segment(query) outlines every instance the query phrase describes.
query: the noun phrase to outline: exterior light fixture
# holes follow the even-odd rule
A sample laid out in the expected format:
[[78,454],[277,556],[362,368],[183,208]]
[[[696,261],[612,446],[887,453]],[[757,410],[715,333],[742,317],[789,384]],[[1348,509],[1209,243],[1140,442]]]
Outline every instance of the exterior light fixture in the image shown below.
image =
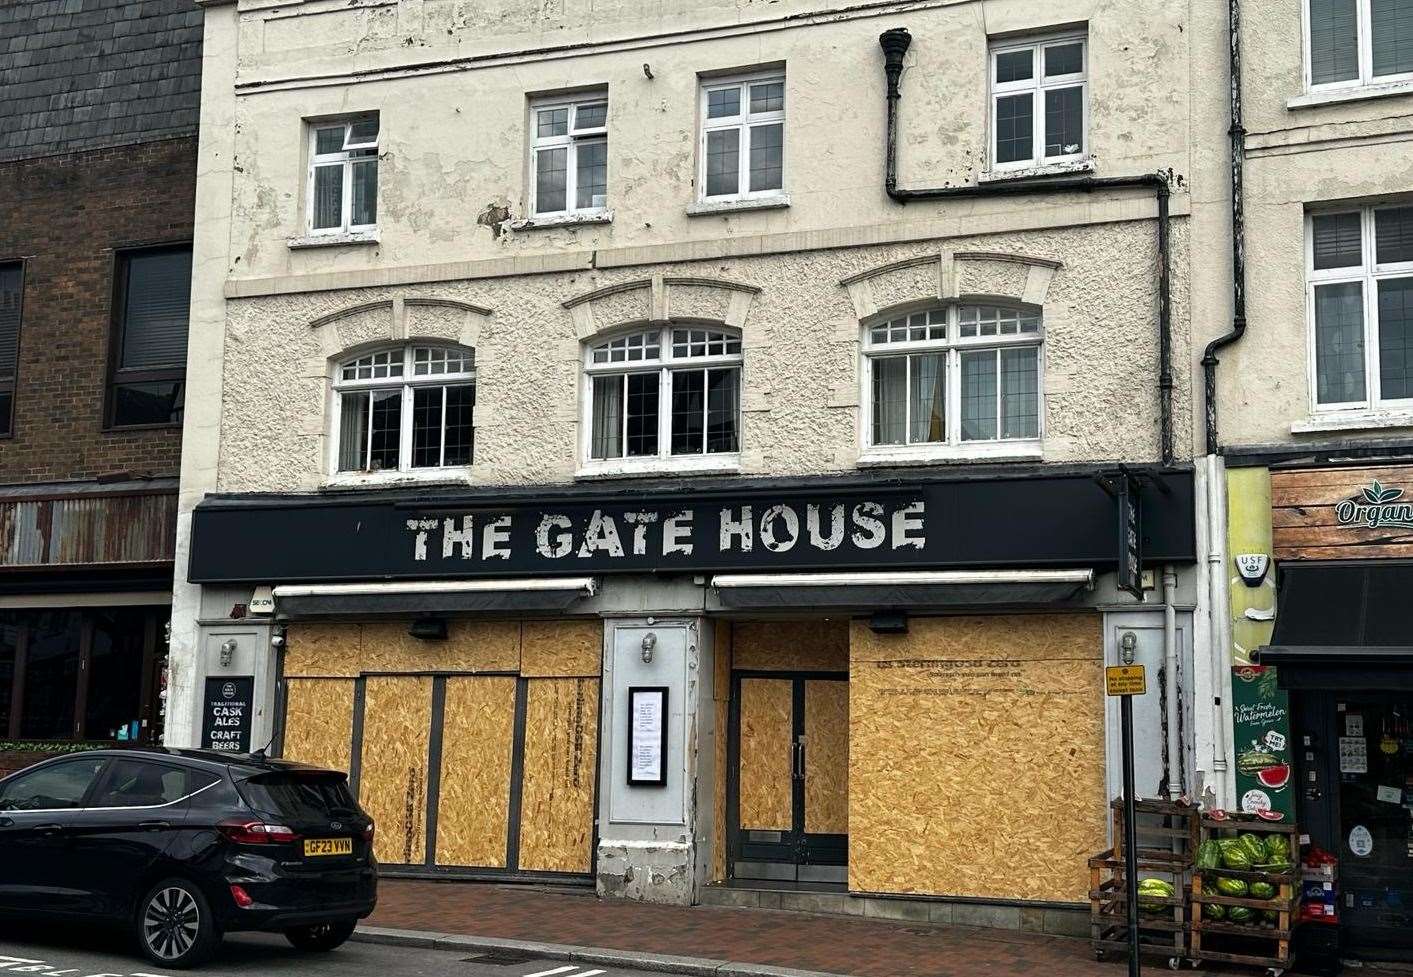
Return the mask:
[[228,638],[219,646],[219,663],[221,667],[229,667],[232,663],[234,654],[238,646],[236,640],[232,638]]
[[1121,660],[1124,665],[1130,665],[1134,664],[1136,655],[1136,649],[1138,642],[1137,635],[1131,631],[1127,631],[1121,635],[1120,642]]
[[877,611],[872,614],[869,623],[870,629],[876,633],[883,634],[903,634],[908,632],[908,617],[906,611]]
[[649,632],[643,638],[641,644],[641,655],[642,661],[646,664],[651,664],[654,657],[654,651],[657,641],[657,635],[653,632]]
[[445,641],[448,636],[447,621],[443,618],[427,617],[414,620],[409,629],[409,635],[420,640],[433,641]]

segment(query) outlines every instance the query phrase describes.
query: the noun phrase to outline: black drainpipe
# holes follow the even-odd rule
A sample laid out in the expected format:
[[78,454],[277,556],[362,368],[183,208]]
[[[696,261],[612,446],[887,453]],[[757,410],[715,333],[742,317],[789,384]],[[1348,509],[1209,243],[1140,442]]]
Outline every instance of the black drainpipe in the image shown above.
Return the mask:
[[1219,364],[1218,351],[1238,341],[1247,330],[1244,201],[1244,160],[1246,131],[1243,126],[1240,15],[1240,0],[1229,0],[1230,141],[1232,233],[1233,317],[1231,330],[1207,345],[1201,364],[1204,372],[1205,428],[1205,446],[1207,454],[1212,455],[1219,452],[1216,373]]
[[911,44],[911,34],[904,28],[893,28],[880,35],[880,44],[884,52],[887,95],[885,190],[892,200],[904,204],[916,200],[937,200],[984,197],[1016,196],[1142,188],[1152,190],[1157,198],[1159,233],[1159,393],[1161,454],[1164,467],[1174,463],[1174,444],[1172,413],[1172,393],[1173,385],[1171,327],[1170,183],[1168,174],[1160,173],[1108,178],[1078,177],[1002,182],[990,185],[902,189],[897,186],[897,109],[900,98],[900,82],[904,57]]

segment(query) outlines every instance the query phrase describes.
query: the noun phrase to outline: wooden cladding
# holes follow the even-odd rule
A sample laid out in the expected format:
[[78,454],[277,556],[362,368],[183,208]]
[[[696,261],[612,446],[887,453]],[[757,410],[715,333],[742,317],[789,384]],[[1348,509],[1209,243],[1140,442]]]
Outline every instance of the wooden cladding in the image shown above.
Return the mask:
[[1369,466],[1363,467],[1277,470],[1271,472],[1271,505],[1273,556],[1278,560],[1319,560],[1405,558],[1413,556],[1413,466]]

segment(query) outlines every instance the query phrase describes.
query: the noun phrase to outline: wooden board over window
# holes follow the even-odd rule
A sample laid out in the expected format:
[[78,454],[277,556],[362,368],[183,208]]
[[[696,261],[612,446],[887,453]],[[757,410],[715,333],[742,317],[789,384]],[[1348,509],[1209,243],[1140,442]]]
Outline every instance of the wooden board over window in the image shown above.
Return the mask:
[[1384,559],[1413,557],[1413,466],[1366,466],[1358,467],[1278,470],[1271,472],[1273,553],[1277,560]]

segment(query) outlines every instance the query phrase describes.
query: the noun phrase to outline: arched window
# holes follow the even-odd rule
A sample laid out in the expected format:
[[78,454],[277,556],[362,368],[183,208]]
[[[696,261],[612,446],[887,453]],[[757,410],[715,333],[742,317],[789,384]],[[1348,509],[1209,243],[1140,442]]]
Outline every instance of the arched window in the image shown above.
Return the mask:
[[1040,384],[1042,328],[1040,312],[992,305],[955,305],[911,313],[866,326],[863,339],[867,410],[864,429],[868,446],[885,449],[912,446],[966,445],[1039,440],[1041,428]]
[[740,451],[740,385],[742,354],[740,335],[733,330],[702,326],[673,325],[614,336],[590,345],[586,352],[588,444],[587,451],[589,462],[606,462],[617,459],[683,458],[733,454]]
[[363,354],[340,363],[335,376],[335,415],[336,471],[341,472],[367,472],[422,469],[470,465],[473,451],[473,410],[475,399],[474,351],[461,347],[412,344]]

